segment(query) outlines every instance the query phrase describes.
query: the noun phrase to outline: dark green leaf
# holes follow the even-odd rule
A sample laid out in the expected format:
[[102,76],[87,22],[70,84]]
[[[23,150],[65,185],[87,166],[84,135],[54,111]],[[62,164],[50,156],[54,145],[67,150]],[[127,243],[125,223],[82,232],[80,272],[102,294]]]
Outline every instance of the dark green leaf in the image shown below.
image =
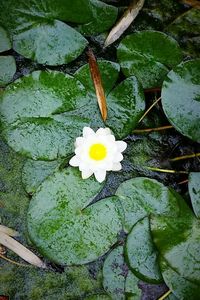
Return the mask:
[[90,21],[88,23],[81,25],[79,25],[78,29],[82,34],[89,35],[103,32],[111,28],[111,27],[114,23],[116,20],[118,12],[118,10],[116,7],[109,5],[106,4],[101,1],[95,0],[90,0],[90,4],[92,13],[92,17]]
[[[101,77],[102,83],[106,96],[111,91],[115,84],[119,75],[120,68],[119,64],[109,61],[103,60],[99,60],[97,61]],[[95,95],[95,91],[93,81],[92,81],[88,64],[84,65],[76,71],[74,75],[87,89],[89,91],[94,95]]]
[[49,176],[53,174],[59,167],[61,163],[62,162],[58,160],[52,161],[36,161],[29,159],[25,162],[25,163],[23,167],[22,174],[22,181],[25,189],[27,193],[33,194],[37,189],[42,182]]
[[167,117],[173,126],[180,132],[184,135],[196,141],[200,141],[200,79],[200,60],[192,60],[179,64],[175,69],[168,73],[167,77],[163,84],[161,97],[164,111]]
[[171,268],[175,271],[182,277],[196,284],[200,284],[200,262],[199,258],[200,244],[200,225],[199,220],[196,219],[189,208],[185,206],[185,207],[180,210],[180,214],[176,218],[163,216],[151,216],[151,231],[153,236],[153,240],[158,250],[160,255],[165,259]]
[[56,20],[46,24],[41,24],[39,23],[31,28],[28,29],[13,36],[13,47],[15,51],[27,58],[29,58],[41,64],[54,65],[59,65],[68,63],[75,59],[82,53],[86,46],[87,42],[85,38],[79,33],[71,27],[60,21]]
[[168,73],[169,69],[177,65],[182,59],[182,54],[179,46],[177,42],[173,39],[165,34],[161,32],[153,31],[141,31],[128,36],[123,39],[118,48],[117,52],[119,61],[122,68],[123,73],[127,76],[135,75],[139,80],[142,84],[144,88],[149,88],[156,87],[161,85],[166,74]]
[[129,300],[140,300],[142,295],[142,291],[141,290],[138,286],[139,279],[130,271],[129,270],[127,277],[126,276],[125,287],[125,291],[126,299]]
[[104,262],[103,269],[103,286],[106,292],[110,295],[113,300],[124,300],[125,298],[124,292],[125,288],[125,278],[127,274],[126,273],[126,266],[124,261],[123,250],[124,246],[119,246],[110,252],[110,253],[106,258]]
[[81,134],[84,126],[89,125],[89,120],[84,118],[67,116],[63,115],[63,112],[71,111],[75,108],[79,107],[88,102],[86,92],[81,83],[71,76],[56,72],[46,72],[36,71],[29,75],[18,80],[9,86],[3,94],[0,104],[0,112],[4,130],[3,132],[9,145],[16,151],[34,159],[49,160],[53,160],[59,157],[65,157],[73,152],[75,138]]
[[14,75],[16,71],[16,65],[15,60],[13,56],[0,56],[0,87],[5,85],[7,84],[12,80]]
[[11,49],[11,43],[7,32],[1,27],[0,28],[0,52],[3,52],[8,50]]
[[80,173],[76,168],[69,168],[64,171],[55,173],[43,182],[31,201],[28,214],[28,229],[30,237],[42,254],[46,256],[51,260],[60,264],[83,264],[94,260],[105,253],[117,240],[117,235],[121,228],[121,224],[120,217],[115,204],[117,198],[113,197],[104,199],[88,207],[88,205],[102,187],[93,177],[86,180],[82,180]]
[[162,258],[160,260],[160,265],[163,277],[165,282],[170,289],[175,295],[178,299],[186,300],[190,299],[191,300],[196,300],[199,298],[200,290],[200,285],[192,282],[184,278],[184,276],[182,277],[172,268],[170,267],[166,261]]
[[178,199],[178,195],[173,193],[166,187],[162,184],[155,180],[142,177],[138,177],[126,181],[121,184],[117,190],[115,194],[119,197],[124,213],[124,229],[129,232],[134,224],[138,221],[151,213],[158,214],[173,215],[174,217],[178,214],[179,210]]
[[85,300],[109,300],[113,299],[108,296],[109,295],[103,294],[97,294],[89,296],[85,298],[83,299]]
[[197,217],[200,218],[200,172],[191,172],[189,176],[189,186],[188,184],[189,192],[193,208],[194,211]]
[[184,53],[193,57],[199,57],[200,53],[200,10],[195,8],[192,8],[177,17],[173,22],[168,25],[165,29],[166,32],[174,37],[179,42],[181,46],[184,50]]
[[163,281],[162,275],[161,275],[159,267],[157,260],[157,252],[153,243],[150,233],[149,220],[148,218],[144,218],[136,223],[128,235],[126,243],[125,253],[128,260],[129,265],[131,269],[136,275],[139,279],[152,283],[158,283]]

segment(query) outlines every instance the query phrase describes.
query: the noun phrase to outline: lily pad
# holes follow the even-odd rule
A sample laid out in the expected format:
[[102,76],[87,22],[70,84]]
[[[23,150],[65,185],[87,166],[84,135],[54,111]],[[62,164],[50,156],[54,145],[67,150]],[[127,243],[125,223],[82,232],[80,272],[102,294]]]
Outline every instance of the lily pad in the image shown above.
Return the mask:
[[162,258],[160,261],[160,265],[163,277],[165,282],[170,289],[173,293],[179,299],[185,300],[192,299],[190,300],[195,300],[199,298],[200,291],[200,287],[199,284],[194,283],[186,279],[178,274],[174,269],[170,267],[166,261]]
[[36,191],[39,186],[47,177],[51,175],[56,171],[58,170],[62,162],[62,161],[57,160],[53,161],[36,161],[29,159],[25,162],[25,163],[23,167],[22,174],[22,181],[25,189],[27,193],[32,194]]
[[59,157],[65,157],[72,153],[75,138],[82,133],[82,128],[88,124],[89,120],[78,117],[63,116],[62,113],[73,109],[87,102],[86,92],[81,83],[72,77],[59,72],[48,72],[36,71],[31,74],[16,81],[8,87],[2,96],[2,100],[0,104],[1,120],[4,128],[3,133],[8,143],[14,150],[34,159],[49,160],[53,160]]
[[200,172],[191,172],[189,176],[189,186],[188,184],[189,192],[190,196],[194,212],[197,217],[200,218]]
[[32,28],[28,29],[13,36],[13,46],[14,50],[25,57],[36,61],[41,64],[54,65],[59,65],[68,63],[77,58],[84,50],[88,43],[86,39],[79,33],[75,29],[60,21],[56,20],[46,24],[42,24],[38,23],[37,26],[32,26]]
[[11,44],[10,39],[7,32],[1,27],[0,28],[0,42],[1,40],[0,47],[0,52],[3,52],[8,50],[11,49]]
[[92,15],[92,19],[91,17],[90,21],[85,24],[82,24],[78,26],[78,30],[83,34],[88,35],[94,34],[101,33],[111,28],[114,23],[115,23],[118,13],[118,9],[115,7],[107,4],[102,1],[94,0],[90,0],[90,4]]
[[142,280],[147,282],[154,283],[159,283],[163,281],[163,279],[159,268],[157,252],[151,238],[150,231],[149,221],[148,216],[135,224],[132,229],[128,235],[126,242],[126,246],[125,250],[126,258],[127,256],[129,266],[136,276]]
[[110,295],[113,300],[124,300],[125,298],[124,292],[125,288],[125,278],[127,274],[127,270],[128,270],[124,261],[123,250],[124,246],[119,246],[113,250],[112,251],[106,258],[104,262],[103,269],[103,286],[106,292]]
[[77,79],[69,75],[54,71],[37,71],[16,81],[8,87],[2,95],[0,106],[0,114],[3,127],[3,134],[9,144],[15,151],[20,153],[35,160],[55,160],[60,157],[66,157],[73,153],[75,138],[81,135],[84,126],[90,126],[94,129],[107,126],[111,128],[117,138],[122,138],[131,133],[132,128],[136,126],[145,106],[144,95],[140,85],[135,77],[127,78],[111,92],[108,97],[108,121],[104,124],[101,117],[96,99],[84,87]]
[[194,217],[190,209],[185,207],[186,208],[180,210],[180,214],[177,218],[162,216],[151,216],[151,230],[154,242],[158,250],[160,255],[164,258],[169,266],[182,277],[186,279],[195,284],[200,284],[200,262],[199,258],[200,240],[200,221]]
[[82,32],[86,31],[91,33],[102,32],[112,26],[116,19],[118,10],[114,7],[96,0],[80,0],[70,1],[58,0],[60,1],[47,0],[36,5],[34,0],[29,0],[25,3],[23,0],[19,0],[16,6],[12,0],[2,1],[0,5],[0,17],[1,23],[9,32],[12,37],[14,50],[26,57],[34,60],[41,64],[54,65],[59,65],[67,63],[77,58],[83,51],[87,45],[87,41],[77,30],[61,21],[69,22],[75,24],[80,24],[85,23],[85,31],[83,26]]
[[150,88],[160,86],[169,70],[181,62],[182,58],[181,50],[177,42],[172,38],[165,34],[161,32],[153,31],[141,31],[125,37],[121,42],[118,48],[117,53],[120,64],[122,68],[123,73],[128,77],[134,74],[142,84],[144,88]]
[[78,170],[74,168],[69,168],[63,171],[55,173],[49,177],[41,184],[31,201],[28,213],[28,229],[30,237],[40,252],[51,260],[59,264],[65,264],[69,265],[76,264],[84,264],[92,261],[107,252],[112,245],[117,241],[117,235],[121,228],[121,223],[119,214],[115,204],[116,197],[104,199],[92,205],[88,206],[91,201],[100,190],[103,187],[92,178],[83,181]]
[[163,84],[162,91],[161,95],[162,99],[163,108],[166,115],[171,124],[181,133],[186,136],[195,141],[200,142],[200,59],[196,59],[198,60],[193,60],[182,63],[173,70],[169,72]]
[[120,185],[115,194],[119,197],[122,208],[124,212],[124,229],[128,232],[131,230],[132,226],[145,217],[152,213],[160,215],[160,214],[171,215],[175,217],[179,211],[179,205],[178,194],[176,194],[166,187],[161,183],[155,180],[143,177],[138,177],[126,181],[121,184]]
[[0,87],[4,86],[10,82],[13,78],[14,75],[16,71],[16,65],[15,60],[13,56],[0,56]]
[[[106,96],[112,90],[118,78],[120,70],[120,65],[116,63],[110,61],[104,60],[97,60],[98,65],[101,76],[102,83]],[[86,87],[88,91],[90,91],[94,96],[95,92],[94,85],[92,80],[91,77],[89,66],[89,64],[85,64],[75,72],[74,76]]]
[[125,281],[125,295],[127,300],[140,300],[142,295],[142,291],[138,286],[139,279],[130,271],[129,271]]

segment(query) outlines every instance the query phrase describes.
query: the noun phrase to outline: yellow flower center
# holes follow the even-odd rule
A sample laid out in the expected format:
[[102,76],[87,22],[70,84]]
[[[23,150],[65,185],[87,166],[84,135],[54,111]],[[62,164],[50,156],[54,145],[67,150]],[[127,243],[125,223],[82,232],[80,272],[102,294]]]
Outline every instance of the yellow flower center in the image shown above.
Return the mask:
[[105,158],[107,154],[107,152],[106,148],[103,144],[97,143],[98,144],[94,144],[90,147],[89,154],[90,158],[94,160],[98,160],[97,161],[101,160]]

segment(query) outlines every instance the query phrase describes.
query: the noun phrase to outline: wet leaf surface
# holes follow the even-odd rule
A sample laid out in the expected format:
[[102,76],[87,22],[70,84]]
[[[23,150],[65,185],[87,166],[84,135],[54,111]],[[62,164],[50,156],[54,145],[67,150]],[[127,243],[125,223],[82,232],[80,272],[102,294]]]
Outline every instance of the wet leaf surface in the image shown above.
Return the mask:
[[146,216],[152,213],[155,214],[173,215],[174,217],[178,214],[179,210],[177,195],[173,193],[166,187],[162,184],[155,180],[143,177],[138,177],[126,181],[121,184],[117,190],[116,193],[120,200],[124,215],[124,229],[128,232],[130,231],[133,225]]
[[182,63],[173,70],[169,72],[163,84],[161,96],[162,98],[162,103],[164,111],[167,117],[170,122],[179,132],[195,141],[200,142],[200,61],[198,58],[197,60],[193,60]]
[[13,78],[14,75],[16,71],[16,65],[15,60],[13,56],[0,56],[0,87],[4,86],[10,82]]
[[131,230],[128,235],[126,242],[126,247],[125,253],[128,260],[128,264],[136,276],[142,280],[147,282],[154,283],[161,283],[163,280],[159,267],[158,262],[157,251],[153,243],[150,232],[149,219],[145,218],[136,223]]
[[87,263],[96,259],[108,251],[111,246],[117,241],[117,235],[121,228],[121,223],[118,211],[115,205],[115,197],[104,199],[88,207],[88,205],[100,190],[103,187],[92,178],[84,181],[81,177],[80,173],[77,169],[69,168],[64,171],[56,173],[44,181],[34,195],[30,204],[28,215],[28,229],[31,240],[35,243],[40,252],[51,260],[57,263],[70,265]]
[[0,27],[0,42],[1,40],[0,47],[0,52],[3,52],[8,50],[11,49],[11,44],[10,39],[7,32],[5,31],[3,27]]
[[148,88],[157,87],[161,85],[164,78],[170,69],[180,63],[182,59],[182,55],[181,50],[178,44],[175,40],[163,33],[155,31],[141,31],[125,37],[121,42],[119,46],[117,51],[118,59],[122,68],[123,73],[127,76],[135,75],[139,80],[142,84],[144,88]]
[[193,208],[195,214],[197,218],[200,218],[200,172],[191,172],[189,176],[189,185],[188,183],[189,192]]

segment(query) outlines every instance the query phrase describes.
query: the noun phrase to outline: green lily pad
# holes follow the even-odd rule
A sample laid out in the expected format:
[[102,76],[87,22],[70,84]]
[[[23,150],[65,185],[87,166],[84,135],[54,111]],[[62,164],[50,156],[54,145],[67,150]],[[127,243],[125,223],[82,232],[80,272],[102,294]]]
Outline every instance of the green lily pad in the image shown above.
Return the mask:
[[15,151],[20,153],[35,160],[55,160],[60,157],[66,157],[73,153],[75,138],[81,135],[84,126],[90,126],[94,129],[107,126],[112,129],[116,137],[121,139],[131,133],[132,128],[136,126],[145,106],[144,95],[140,85],[135,77],[127,78],[111,92],[108,97],[108,121],[104,124],[101,117],[96,99],[91,95],[77,79],[69,75],[54,71],[37,71],[16,81],[7,88],[1,97],[0,106],[0,114],[3,127],[3,134],[9,144]]
[[165,29],[166,32],[174,37],[179,43],[184,51],[184,54],[192,56],[193,58],[198,57],[200,56],[199,46],[200,44],[200,10],[197,8],[192,8],[180,15],[175,19],[173,19],[173,22],[169,24],[168,25]]
[[150,88],[160,86],[169,70],[181,62],[182,58],[181,50],[177,42],[172,38],[161,32],[153,31],[141,31],[125,37],[121,42],[118,48],[117,53],[120,64],[122,68],[123,73],[128,77],[134,74],[142,84],[144,88]]
[[0,52],[3,52],[8,50],[11,49],[11,43],[7,32],[1,27],[0,28],[0,42],[1,40],[0,47]]
[[62,113],[73,109],[87,102],[86,91],[79,81],[68,75],[58,72],[46,72],[36,71],[31,74],[18,80],[9,86],[3,94],[2,99],[0,103],[1,119],[4,128],[3,133],[8,143],[15,151],[34,159],[49,160],[54,160],[60,157],[65,157],[72,153],[74,145],[74,139],[82,133],[82,127],[89,125],[89,120],[79,117],[63,116]]
[[91,201],[103,186],[96,182],[94,178],[90,178],[87,180],[82,180],[80,173],[76,168],[69,168],[63,171],[55,173],[44,181],[33,197],[31,201],[28,213],[28,229],[30,237],[40,252],[51,260],[59,264],[65,264],[69,265],[76,264],[84,264],[92,261],[107,252],[112,245],[117,241],[117,235],[121,228],[121,223],[119,214],[115,204],[116,197],[104,199],[90,206],[88,206]]
[[25,163],[23,167],[22,174],[22,182],[27,193],[32,194],[36,191],[39,186],[47,177],[51,175],[56,171],[58,170],[62,162],[62,161],[57,160],[53,161],[36,161],[29,159],[25,162]]
[[164,111],[167,117],[170,122],[179,132],[195,141],[200,141],[200,87],[199,89],[200,81],[200,60],[192,60],[180,64],[173,70],[169,72],[163,84],[161,96]]
[[189,176],[189,186],[188,184],[189,192],[190,196],[194,212],[197,217],[200,218],[200,172],[191,172]]
[[180,213],[177,218],[162,216],[151,216],[151,230],[154,242],[158,250],[160,255],[164,258],[170,267],[182,277],[196,284],[200,284],[200,262],[199,258],[200,240],[200,221],[194,217],[191,210],[187,207],[180,209]]
[[127,300],[140,300],[142,295],[142,291],[138,286],[139,279],[130,271],[129,271],[125,281],[125,295]]
[[126,242],[125,253],[128,260],[129,266],[136,276],[142,280],[152,283],[159,283],[163,281],[163,279],[159,268],[157,252],[151,238],[150,231],[149,221],[148,216],[135,224],[132,229],[128,235]]
[[16,71],[16,65],[15,60],[13,56],[0,56],[0,87],[4,86],[10,82],[13,78],[14,75]]
[[23,0],[19,0],[16,6],[12,0],[2,1],[0,5],[0,22],[9,32],[12,38],[14,50],[27,58],[37,61],[38,63],[50,65],[60,65],[70,62],[78,57],[84,50],[88,42],[77,30],[61,21],[69,22],[74,24],[80,24],[85,23],[81,31],[90,33],[102,32],[111,27],[117,16],[118,9],[96,0],[77,0],[73,1],[67,0],[60,0],[56,1],[50,0],[45,0],[45,2],[36,5],[34,0],[29,0],[25,3]]
[[200,287],[199,284],[196,284],[180,276],[174,269],[170,267],[166,261],[162,258],[160,262],[160,265],[163,277],[165,282],[170,289],[173,293],[179,299],[185,300],[192,299],[190,300],[195,300],[199,298],[200,291]]
[[176,194],[166,187],[161,183],[155,180],[143,177],[138,177],[126,181],[121,184],[120,185],[115,194],[119,197],[122,208],[124,212],[124,229],[128,232],[131,230],[132,226],[145,217],[152,213],[155,214],[163,214],[168,215],[177,216],[179,211],[178,198],[178,194]]
[[54,65],[59,65],[68,63],[77,58],[84,50],[88,43],[86,39],[79,33],[74,29],[61,21],[55,20],[50,23],[44,24],[39,23],[31,28],[17,34],[13,36],[13,46],[14,50],[25,57],[36,61],[41,64]]
[[119,246],[110,252],[110,253],[106,258],[104,262],[103,269],[103,286],[106,292],[110,295],[113,300],[124,300],[125,298],[124,292],[125,288],[125,279],[127,271],[126,266],[124,261],[123,250],[124,246]]
[[101,33],[111,28],[114,23],[115,23],[118,13],[118,9],[115,7],[102,2],[103,1],[94,0],[90,0],[90,4],[92,13],[92,17],[90,21],[85,24],[82,24],[78,26],[78,30],[83,34],[88,35],[94,34]]
[[[97,60],[98,65],[101,76],[102,83],[106,96],[112,90],[118,78],[120,70],[120,68],[119,64],[110,61],[102,60]],[[95,95],[95,91],[93,82],[91,78],[89,66],[89,64],[85,64],[76,71],[74,75],[87,89],[89,91],[94,95]]]

